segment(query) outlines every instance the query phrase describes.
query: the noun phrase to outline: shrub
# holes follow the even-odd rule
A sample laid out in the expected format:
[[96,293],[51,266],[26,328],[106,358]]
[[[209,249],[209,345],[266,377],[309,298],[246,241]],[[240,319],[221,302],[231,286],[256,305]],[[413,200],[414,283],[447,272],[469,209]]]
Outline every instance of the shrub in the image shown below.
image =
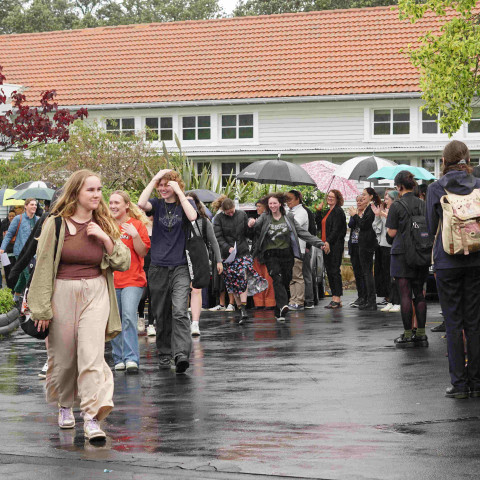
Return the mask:
[[0,289],[0,314],[4,314],[7,313],[12,310],[15,306],[15,304],[11,290],[7,288],[2,288],[4,289]]

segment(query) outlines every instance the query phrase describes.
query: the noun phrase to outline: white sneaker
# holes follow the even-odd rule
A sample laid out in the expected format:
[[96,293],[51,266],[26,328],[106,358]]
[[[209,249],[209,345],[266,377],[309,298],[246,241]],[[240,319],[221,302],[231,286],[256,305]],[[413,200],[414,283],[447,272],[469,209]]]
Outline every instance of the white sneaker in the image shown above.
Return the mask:
[[48,367],[48,360],[47,360],[41,370],[39,374],[38,375],[39,378],[45,379]]
[[138,373],[139,369],[138,364],[134,361],[127,361],[125,365],[126,371],[128,373]]
[[231,304],[230,304],[226,307],[225,311],[235,311],[235,306]]
[[126,367],[124,362],[120,362],[116,364],[115,365],[114,369],[117,371],[123,371],[127,368]]
[[100,427],[98,420],[94,418],[87,418],[85,415],[84,422],[84,433],[86,438],[90,440],[106,439],[106,435]]
[[75,426],[75,419],[74,417],[72,408],[65,407],[59,406],[58,420],[58,424],[61,429],[67,429],[74,428]]
[[393,305],[391,309],[389,311],[390,313],[395,312],[393,313],[397,312],[400,312],[401,310],[401,309],[400,305]]
[[390,311],[393,306],[393,304],[389,303],[387,303],[387,305],[383,307],[380,311],[385,312],[386,312]]
[[140,317],[138,317],[137,329],[138,333],[143,333],[145,330],[145,322],[144,318]]
[[219,305],[216,306],[209,309],[209,311],[223,311],[225,310],[225,306],[223,306],[219,304]]
[[156,330],[154,325],[152,324],[147,326],[147,336],[156,336]]
[[191,335],[194,336],[200,336],[199,323],[200,322],[194,321],[191,324]]

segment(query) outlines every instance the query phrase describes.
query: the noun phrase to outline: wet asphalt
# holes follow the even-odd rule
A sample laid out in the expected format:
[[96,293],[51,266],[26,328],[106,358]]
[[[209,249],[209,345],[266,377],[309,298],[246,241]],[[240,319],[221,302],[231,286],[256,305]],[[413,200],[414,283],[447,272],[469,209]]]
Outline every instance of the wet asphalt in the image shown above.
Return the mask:
[[[140,335],[141,369],[138,375],[115,373],[115,409],[103,425],[109,437],[104,445],[91,445],[84,440],[82,422],[77,412],[77,427],[73,430],[58,430],[55,408],[46,404],[44,398],[44,383],[37,375],[46,358],[44,344],[18,332],[0,340],[0,479],[131,479],[170,478],[250,479],[283,477],[327,479],[410,479],[475,478],[479,477],[480,399],[456,400],[443,397],[449,382],[444,334],[428,332],[430,348],[395,349],[392,340],[402,332],[400,313],[361,312],[346,305],[355,298],[351,292],[344,297],[344,308],[332,311],[323,308],[329,301],[324,299],[315,309],[291,313],[284,324],[276,323],[272,311],[251,311],[251,321],[245,326],[238,326],[234,312],[202,312],[200,338],[195,339],[190,368],[186,375],[176,376],[174,371],[158,369],[154,338]],[[427,328],[441,322],[438,303],[429,303]],[[112,366],[111,353],[107,347],[107,359]]]

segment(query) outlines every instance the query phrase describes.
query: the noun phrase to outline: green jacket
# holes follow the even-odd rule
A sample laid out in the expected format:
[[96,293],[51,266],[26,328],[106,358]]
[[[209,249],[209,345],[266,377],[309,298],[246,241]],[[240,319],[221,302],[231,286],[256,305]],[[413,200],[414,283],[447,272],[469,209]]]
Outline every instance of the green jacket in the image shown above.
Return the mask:
[[[34,273],[28,293],[28,305],[33,320],[49,320],[53,318],[51,300],[53,295],[54,285],[61,256],[65,235],[65,221],[62,222],[58,242],[57,253],[55,257],[55,249],[56,237],[54,216],[46,220],[38,241],[36,265]],[[120,316],[117,303],[113,275],[113,270],[124,271],[129,270],[131,258],[129,250],[119,238],[114,243],[114,250],[110,256],[105,251],[100,267],[107,281],[110,304],[110,312],[105,336],[107,342],[120,333],[122,329]]]

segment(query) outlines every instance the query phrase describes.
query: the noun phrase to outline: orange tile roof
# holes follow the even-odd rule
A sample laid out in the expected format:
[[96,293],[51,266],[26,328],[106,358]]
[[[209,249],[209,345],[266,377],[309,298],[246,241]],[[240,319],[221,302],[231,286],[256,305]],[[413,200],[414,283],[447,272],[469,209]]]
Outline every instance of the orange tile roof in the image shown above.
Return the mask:
[[8,82],[29,86],[27,97],[32,105],[44,89],[57,89],[57,100],[60,105],[90,105],[310,96],[418,92],[418,73],[400,49],[413,42],[428,29],[438,29],[439,23],[435,16],[429,15],[415,24],[399,20],[397,8],[380,7],[252,17],[242,17],[214,20],[148,24],[41,33],[0,36],[0,61]]

